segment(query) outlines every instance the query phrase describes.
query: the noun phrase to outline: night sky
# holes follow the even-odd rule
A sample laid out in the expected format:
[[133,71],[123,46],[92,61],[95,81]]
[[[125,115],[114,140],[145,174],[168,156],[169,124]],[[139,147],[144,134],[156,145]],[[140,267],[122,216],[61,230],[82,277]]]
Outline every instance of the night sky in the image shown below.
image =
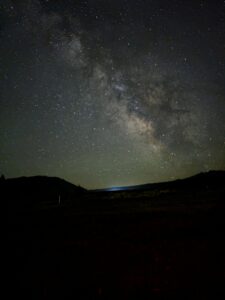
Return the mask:
[[216,0],[208,1],[199,0],[187,1],[172,0],[168,1],[156,0],[90,0],[86,1],[28,0],[20,1],[0,0],[0,171],[6,178],[13,177],[39,175],[57,176],[88,188],[97,188],[163,181],[186,177],[196,173],[210,170],[225,169],[225,1]]

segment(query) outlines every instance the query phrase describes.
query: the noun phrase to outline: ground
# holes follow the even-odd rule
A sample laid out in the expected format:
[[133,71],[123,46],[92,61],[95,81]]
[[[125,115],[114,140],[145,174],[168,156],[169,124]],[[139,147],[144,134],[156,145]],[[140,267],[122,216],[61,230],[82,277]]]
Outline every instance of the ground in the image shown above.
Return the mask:
[[51,204],[40,204],[28,209],[23,209],[15,211],[11,210],[8,218],[10,254],[9,264],[11,287],[10,291],[18,297],[33,299],[225,299],[225,279],[224,206],[224,189],[214,191],[182,191],[176,192],[166,191],[158,193],[128,192],[89,193],[79,199],[74,199],[73,203]]

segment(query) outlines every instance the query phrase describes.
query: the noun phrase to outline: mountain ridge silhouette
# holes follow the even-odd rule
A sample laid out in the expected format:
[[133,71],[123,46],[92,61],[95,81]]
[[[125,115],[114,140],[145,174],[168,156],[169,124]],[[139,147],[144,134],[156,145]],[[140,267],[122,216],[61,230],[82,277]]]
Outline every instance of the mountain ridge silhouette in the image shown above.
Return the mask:
[[181,189],[191,187],[196,189],[199,188],[215,188],[222,185],[225,185],[225,170],[209,170],[211,171],[198,173],[189,177],[168,181],[159,182],[153,183],[149,183],[137,185],[127,186],[121,186],[99,189],[92,190],[92,191],[97,192],[106,191],[110,192],[114,191],[129,190],[127,191],[138,190],[150,190],[170,188],[176,188]]
[[45,202],[50,201],[48,202],[66,201],[73,198],[79,197],[87,191],[83,187],[77,186],[63,179],[56,177],[51,177],[38,175],[38,176],[11,178],[7,179],[3,178],[0,181],[0,193],[3,194],[3,197],[8,198],[15,203],[28,203]]

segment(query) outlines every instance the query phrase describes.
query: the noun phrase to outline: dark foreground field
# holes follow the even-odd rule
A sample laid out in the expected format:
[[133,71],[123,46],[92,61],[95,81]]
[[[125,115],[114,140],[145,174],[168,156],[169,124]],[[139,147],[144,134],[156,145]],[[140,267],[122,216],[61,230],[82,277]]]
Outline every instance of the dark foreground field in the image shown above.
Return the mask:
[[83,197],[72,204],[40,204],[28,209],[9,210],[8,222],[9,242],[9,275],[10,279],[9,298],[46,299],[225,299],[225,284],[224,203],[224,189],[219,190],[171,193],[159,194],[151,197],[145,194],[139,197],[137,192],[131,199],[132,193],[90,193]]

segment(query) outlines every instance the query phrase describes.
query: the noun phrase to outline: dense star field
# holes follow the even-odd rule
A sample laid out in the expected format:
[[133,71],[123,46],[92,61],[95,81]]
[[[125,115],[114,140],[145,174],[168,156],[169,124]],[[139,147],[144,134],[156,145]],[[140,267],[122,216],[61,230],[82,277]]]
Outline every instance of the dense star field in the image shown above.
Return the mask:
[[35,0],[14,1],[4,0],[0,4],[0,158],[0,171],[7,177],[27,176],[40,174],[60,177],[88,188],[97,188],[121,185],[129,185],[168,180],[185,177],[209,169],[225,169],[225,1],[133,0],[98,0],[77,1]]

